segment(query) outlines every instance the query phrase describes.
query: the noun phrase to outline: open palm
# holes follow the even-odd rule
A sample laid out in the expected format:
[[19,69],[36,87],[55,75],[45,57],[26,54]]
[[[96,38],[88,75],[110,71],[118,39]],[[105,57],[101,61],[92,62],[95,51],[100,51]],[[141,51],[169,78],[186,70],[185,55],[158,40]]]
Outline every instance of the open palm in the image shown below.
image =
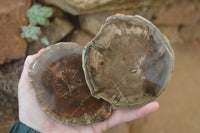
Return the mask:
[[148,104],[142,107],[137,109],[125,110],[117,110],[113,111],[112,115],[106,120],[89,126],[77,126],[65,125],[49,118],[45,113],[41,110],[36,98],[34,90],[29,83],[28,70],[30,64],[33,60],[35,58],[39,55],[42,50],[40,50],[37,54],[29,56],[27,58],[25,62],[23,70],[18,87],[18,91],[19,111],[19,120],[26,125],[38,131],[42,132],[55,133],[53,132],[60,133],[58,132],[65,133],[101,133],[109,128],[121,123],[133,120],[155,112],[159,108],[159,104],[155,101]]

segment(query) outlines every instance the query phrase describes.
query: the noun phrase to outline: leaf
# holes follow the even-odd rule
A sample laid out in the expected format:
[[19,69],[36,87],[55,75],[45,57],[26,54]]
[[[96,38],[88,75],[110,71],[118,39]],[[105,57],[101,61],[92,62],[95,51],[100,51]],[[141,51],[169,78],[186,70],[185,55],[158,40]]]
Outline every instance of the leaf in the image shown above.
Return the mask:
[[40,5],[33,5],[27,12],[26,14],[29,19],[29,23],[33,25],[38,25],[38,24],[43,26],[47,26],[49,24],[49,20],[48,19],[53,13],[52,9],[47,7],[43,7]]
[[41,25],[45,25],[46,19],[43,17],[38,17],[37,19],[37,23]]
[[44,13],[43,16],[47,18],[49,18],[53,13],[52,9],[45,7],[43,7],[42,12]]
[[32,10],[28,9],[30,10],[27,10],[26,16],[28,17],[28,18],[32,16]]
[[35,34],[34,33],[31,37],[32,40],[38,40],[39,39],[37,35]]
[[35,25],[30,24],[27,26],[22,26],[21,28],[23,32],[21,35],[22,38],[25,38],[29,41],[38,40],[39,38],[38,37],[41,33],[40,27],[35,26]]
[[31,17],[30,19],[29,17],[29,23],[33,25],[36,25],[37,23],[36,18],[35,17]]
[[41,43],[45,45],[49,45],[49,41],[48,41],[47,37],[42,37],[40,40]]

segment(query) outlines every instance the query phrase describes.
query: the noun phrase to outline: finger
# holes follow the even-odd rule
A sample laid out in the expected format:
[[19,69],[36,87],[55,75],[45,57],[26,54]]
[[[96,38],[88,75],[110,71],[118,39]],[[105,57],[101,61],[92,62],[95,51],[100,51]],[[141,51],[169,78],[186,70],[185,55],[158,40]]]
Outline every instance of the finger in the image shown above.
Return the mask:
[[44,51],[44,48],[42,49],[37,53],[36,54],[27,56],[26,60],[25,61],[23,70],[22,75],[23,73],[24,71],[25,73],[25,75],[28,71],[28,69],[30,65],[37,56],[39,56],[42,51]]
[[142,107],[137,109],[123,110],[119,110],[119,109],[114,111],[113,113],[110,117],[110,118],[103,122],[97,123],[91,126],[94,132],[99,133],[101,133],[112,127],[121,123],[127,122],[141,117],[145,116],[154,112],[157,110],[158,110],[159,106],[158,102],[154,101]]
[[39,52],[33,55],[31,55],[27,56],[26,60],[25,61],[22,73],[19,81],[18,87],[19,91],[18,89],[19,92],[20,88],[25,88],[23,86],[28,86],[26,88],[31,88],[29,83],[28,70],[30,65],[33,61],[44,49],[41,49]]
[[24,69],[28,69],[30,65],[37,56],[39,56],[42,51],[44,51],[44,47],[43,49],[39,50],[39,52],[33,55],[31,55],[27,56],[26,61],[25,59]]
[[155,101],[152,102],[142,107],[137,109],[125,110],[115,110],[111,117],[108,120],[107,127],[109,128],[119,124],[122,123],[137,119],[138,118],[143,117],[152,113],[159,109],[159,103]]

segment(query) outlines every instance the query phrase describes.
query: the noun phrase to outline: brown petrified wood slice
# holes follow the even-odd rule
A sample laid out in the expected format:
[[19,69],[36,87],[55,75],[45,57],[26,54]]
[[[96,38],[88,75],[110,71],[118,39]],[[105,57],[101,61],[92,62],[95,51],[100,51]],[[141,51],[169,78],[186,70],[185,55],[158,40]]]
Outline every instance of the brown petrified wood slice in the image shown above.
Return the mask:
[[140,16],[130,16],[118,14],[107,18],[107,20],[93,40],[87,44],[86,48],[83,53],[83,59],[82,57],[84,73],[86,78],[86,81],[93,96],[97,98],[102,98],[112,104],[114,108],[120,108],[124,109],[129,108],[136,108],[144,105],[155,99],[164,91],[173,71],[174,61],[174,55],[173,50],[167,38],[150,22],[144,18]]
[[111,107],[109,103],[101,99],[97,99],[92,97],[85,80],[84,75],[82,68],[82,50],[84,49],[74,43],[58,43],[47,48],[39,55],[31,65],[29,71],[30,82],[32,86],[35,90],[37,99],[43,111],[50,117],[58,121],[62,122],[66,124],[81,125],[86,125],[91,124],[105,120],[109,116],[111,112]]

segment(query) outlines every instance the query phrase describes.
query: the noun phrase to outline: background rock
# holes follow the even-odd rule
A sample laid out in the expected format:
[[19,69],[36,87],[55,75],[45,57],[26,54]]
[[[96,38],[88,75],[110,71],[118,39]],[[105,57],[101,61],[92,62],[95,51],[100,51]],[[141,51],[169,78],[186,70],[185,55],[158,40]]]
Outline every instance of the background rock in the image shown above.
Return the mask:
[[160,26],[158,27],[161,32],[170,40],[170,42],[172,45],[176,43],[180,40],[180,35],[178,29],[178,27],[176,26]]
[[8,63],[1,65],[0,66],[0,107],[0,132],[4,133],[9,132],[10,129],[13,125],[18,119],[18,111],[17,94],[18,82],[20,78],[23,67],[24,61],[24,59],[20,59],[20,60],[13,61],[13,62],[8,64]]
[[156,18],[158,18],[154,23],[158,25],[191,25],[197,23],[199,20],[200,22],[200,7],[199,3],[191,2],[187,1],[179,2],[175,1],[177,2],[172,5],[166,6],[162,8],[161,9],[159,12],[157,12]]
[[[94,35],[99,31],[101,27],[105,22],[106,18],[112,15],[119,13],[129,15],[138,14],[132,9],[127,9],[125,10],[126,9],[122,10],[108,11],[104,11],[95,13],[80,15],[79,18],[79,22],[82,29]],[[142,11],[141,12],[142,14]]]
[[108,16],[109,16],[113,14],[110,12],[106,12],[106,11],[104,12],[95,13],[91,14],[81,15],[79,18],[79,20],[81,28],[90,33],[94,35],[98,32],[100,28],[105,21]]
[[55,0],[39,0],[53,5],[54,5],[58,7],[64,11],[68,12],[73,15],[77,15],[91,13],[102,11],[111,11],[121,9],[127,9],[132,8],[130,9],[135,9],[139,7],[147,6],[151,5],[159,5],[165,3],[165,1],[159,0],[155,0],[151,1],[147,0],[83,0]]
[[42,34],[47,37],[49,42],[51,43],[49,44],[53,44],[57,42],[63,38],[73,30],[74,26],[66,19],[58,17],[55,17],[54,21],[51,23],[50,24],[50,25],[43,30]]
[[197,25],[186,26],[182,27],[179,32],[180,32],[180,36],[186,41],[188,42],[193,39],[200,39],[200,24],[195,24]]
[[6,62],[8,62],[14,59],[18,59],[24,57],[25,57],[25,55],[27,44],[25,40],[20,37],[21,33],[21,31],[20,27],[24,25],[27,25],[26,12],[26,10],[30,7],[31,1],[32,0],[7,0],[5,1],[1,0],[0,3],[0,30],[0,64],[2,64]]
[[[18,115],[18,104],[16,104],[17,98],[10,97],[6,97],[7,100],[8,98],[7,103],[9,104],[5,105],[0,105],[0,111],[1,109],[0,115],[1,119],[0,120],[1,125],[0,127],[0,131],[3,133],[8,133],[10,129],[17,120],[19,118],[15,117]],[[8,95],[2,94],[1,94],[1,92],[0,91],[0,96],[2,99],[2,95],[3,95],[4,97]],[[11,98],[12,99],[8,99],[10,98]],[[13,106],[14,103],[14,108]]]
[[72,35],[68,37],[67,41],[70,42],[75,42],[79,45],[83,47],[90,41],[91,41],[94,36],[81,30],[74,30],[72,34],[70,34]]
[[125,9],[110,11],[105,11],[94,13],[88,14],[84,14],[79,16],[79,22],[82,29],[94,35],[99,31],[101,26],[104,24],[107,17],[118,13],[128,15],[140,15],[146,18],[151,21],[153,20],[155,15],[159,10],[159,6],[154,6],[146,7],[145,5],[145,7],[134,9]]

